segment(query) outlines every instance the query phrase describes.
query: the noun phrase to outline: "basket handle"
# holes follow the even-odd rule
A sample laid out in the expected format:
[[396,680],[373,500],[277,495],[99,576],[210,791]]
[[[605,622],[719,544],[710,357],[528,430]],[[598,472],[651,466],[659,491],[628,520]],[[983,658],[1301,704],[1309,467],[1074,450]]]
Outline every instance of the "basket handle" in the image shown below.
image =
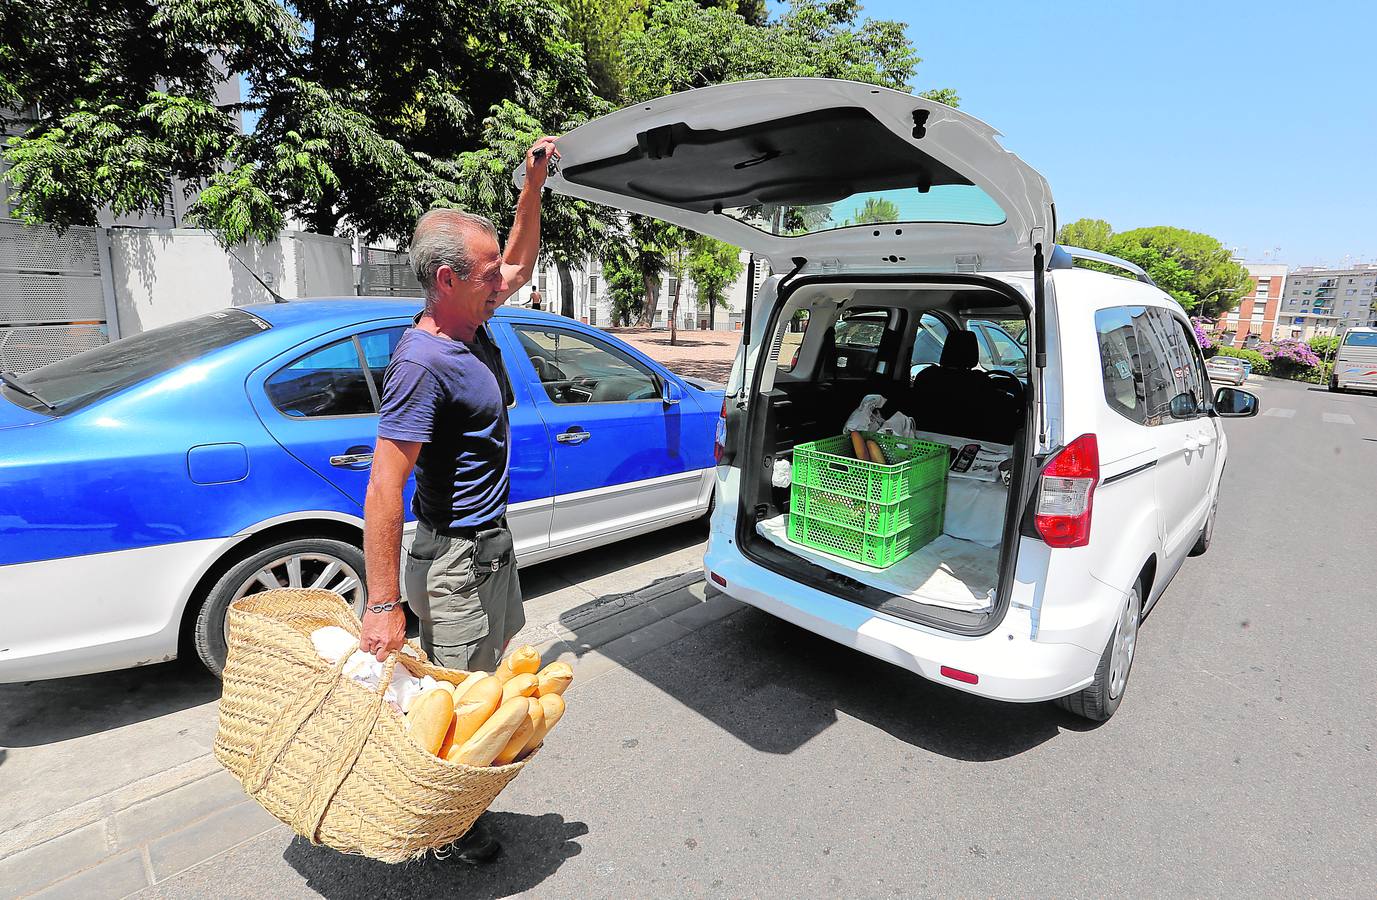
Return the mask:
[[831,462],[827,464],[829,469],[843,473],[849,472],[849,467],[845,464],[837,462]]
[[331,753],[323,760],[294,811],[291,825],[297,833],[309,836],[313,844],[318,842],[318,833],[324,817],[343,782],[352,771],[378,719],[385,701],[385,695],[400,657],[400,651],[393,651],[387,659],[375,702],[367,712],[350,721],[344,734],[336,741]]

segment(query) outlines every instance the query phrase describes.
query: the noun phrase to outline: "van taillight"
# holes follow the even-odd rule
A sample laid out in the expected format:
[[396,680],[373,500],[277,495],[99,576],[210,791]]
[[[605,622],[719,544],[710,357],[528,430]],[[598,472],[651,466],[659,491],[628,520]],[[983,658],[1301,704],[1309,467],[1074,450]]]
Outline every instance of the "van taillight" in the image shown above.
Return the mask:
[[716,465],[723,465],[730,461],[727,449],[727,424],[728,400],[724,399],[719,419],[716,426],[714,448],[714,457]]
[[1100,479],[1097,438],[1094,434],[1083,434],[1057,453],[1041,472],[1035,516],[1035,528],[1050,547],[1065,548],[1084,546],[1089,542],[1094,490]]

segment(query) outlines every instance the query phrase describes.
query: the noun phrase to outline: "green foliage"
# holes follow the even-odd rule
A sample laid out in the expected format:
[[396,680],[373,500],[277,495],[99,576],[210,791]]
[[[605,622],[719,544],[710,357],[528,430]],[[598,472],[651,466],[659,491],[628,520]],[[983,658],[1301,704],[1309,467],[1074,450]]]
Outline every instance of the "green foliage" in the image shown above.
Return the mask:
[[[0,97],[8,107],[39,111],[5,150],[21,218],[58,224],[90,224],[103,205],[126,214],[160,207],[173,177],[210,184],[193,211],[194,219],[229,240],[272,237],[288,215],[325,234],[343,227],[406,240],[417,216],[432,205],[457,203],[463,195],[461,153],[480,148],[485,126],[480,115],[507,100],[541,121],[563,126],[568,119],[602,110],[561,6],[536,0],[267,0],[6,0],[0,26],[7,38],[0,53]],[[215,91],[226,73],[244,72],[250,86],[243,104],[222,104]],[[254,132],[240,135],[236,115],[243,109],[259,114]]]
[[1337,353],[1341,339],[1338,335],[1315,336],[1307,342],[1311,350],[1322,359],[1332,359]]
[[[1231,260],[1229,253],[1218,240],[1206,234],[1168,226],[1141,228],[1115,234],[1108,223],[1097,219],[1081,219],[1063,226],[1058,235],[1059,243],[1112,254],[1142,267],[1162,289],[1173,296],[1189,314],[1211,318],[1235,305],[1250,289],[1246,267]],[[1121,270],[1100,263],[1084,262],[1077,265],[1122,275]]]
[[[871,197],[866,199],[865,203],[857,215],[854,224],[874,224],[898,221],[900,214],[897,204],[883,198]],[[851,224],[849,221],[843,224]]]
[[644,300],[644,284],[641,272],[636,266],[631,253],[610,251],[602,259],[603,272],[612,308],[612,324],[627,326],[638,317]]
[[695,286],[700,310],[706,308],[714,324],[716,307],[729,308],[725,292],[742,273],[744,266],[740,258],[740,250],[735,246],[705,235],[699,235],[694,238],[688,258],[687,273]]
[[1100,219],[1083,218],[1062,226],[1057,237],[1058,244],[1099,252],[1107,252],[1113,235],[1113,230],[1109,223]]

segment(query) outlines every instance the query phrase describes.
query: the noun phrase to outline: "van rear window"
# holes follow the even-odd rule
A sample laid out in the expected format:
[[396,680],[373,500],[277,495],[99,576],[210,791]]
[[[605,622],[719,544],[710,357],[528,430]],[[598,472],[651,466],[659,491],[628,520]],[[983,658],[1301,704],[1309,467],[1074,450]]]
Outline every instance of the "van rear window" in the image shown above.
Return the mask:
[[269,324],[253,314],[236,308],[197,317],[148,331],[89,350],[18,376],[23,392],[6,385],[2,390],[5,398],[27,409],[58,416],[72,412],[117,392],[270,328]]

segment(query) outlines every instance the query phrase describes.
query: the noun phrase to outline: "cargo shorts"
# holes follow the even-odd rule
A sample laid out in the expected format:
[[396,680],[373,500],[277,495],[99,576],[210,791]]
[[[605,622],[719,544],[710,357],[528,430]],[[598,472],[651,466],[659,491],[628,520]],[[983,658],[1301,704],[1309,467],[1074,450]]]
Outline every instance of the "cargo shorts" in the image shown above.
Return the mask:
[[405,552],[403,571],[403,592],[407,603],[420,622],[421,645],[431,659],[444,667],[468,671],[494,671],[506,645],[525,624],[523,602],[514,558],[494,571],[478,567],[474,561],[475,542],[471,539],[440,534],[419,522],[410,549]]

